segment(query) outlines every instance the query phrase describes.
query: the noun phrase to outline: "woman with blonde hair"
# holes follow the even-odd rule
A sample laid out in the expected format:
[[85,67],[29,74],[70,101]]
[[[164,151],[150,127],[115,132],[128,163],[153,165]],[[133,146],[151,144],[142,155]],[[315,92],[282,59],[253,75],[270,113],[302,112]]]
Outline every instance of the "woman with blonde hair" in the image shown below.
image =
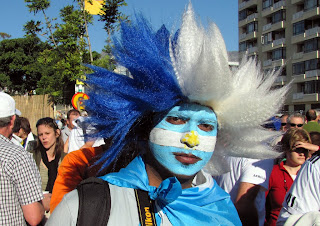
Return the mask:
[[284,200],[286,194],[296,177],[298,172],[303,164],[309,156],[309,150],[305,148],[311,145],[311,139],[308,132],[306,130],[298,128],[292,128],[287,131],[284,135],[281,141],[281,148],[284,153],[285,157],[283,161],[278,164],[274,166],[270,176],[269,183],[269,188],[266,194],[266,216],[265,225],[275,225]]

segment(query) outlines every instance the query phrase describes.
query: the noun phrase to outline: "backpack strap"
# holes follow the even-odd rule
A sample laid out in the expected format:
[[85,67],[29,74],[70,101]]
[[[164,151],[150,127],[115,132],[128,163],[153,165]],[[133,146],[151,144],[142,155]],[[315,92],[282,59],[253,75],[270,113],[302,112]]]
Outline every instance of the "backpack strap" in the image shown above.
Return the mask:
[[135,189],[135,194],[137,205],[139,217],[140,225],[143,226],[156,226],[156,222],[154,210],[154,201],[149,198],[148,192],[143,190],[137,189]]
[[107,182],[99,178],[91,177],[82,181],[77,187],[78,194],[79,198],[79,206],[77,222],[76,226],[86,226],[90,225],[99,226],[106,226],[108,222],[110,214],[111,204],[110,191],[109,186]]

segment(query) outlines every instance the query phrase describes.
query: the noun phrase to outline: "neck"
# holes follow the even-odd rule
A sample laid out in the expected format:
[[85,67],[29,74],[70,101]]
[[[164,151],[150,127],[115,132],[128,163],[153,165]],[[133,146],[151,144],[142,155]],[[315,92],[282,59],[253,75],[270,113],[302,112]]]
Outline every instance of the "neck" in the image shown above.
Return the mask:
[[46,150],[47,155],[51,157],[54,157],[55,154],[54,153],[56,144],[53,144],[50,148]]
[[291,162],[285,161],[287,162],[283,165],[285,169],[289,172],[290,175],[297,175],[297,172],[300,170],[301,166],[302,165],[294,165],[289,163]]

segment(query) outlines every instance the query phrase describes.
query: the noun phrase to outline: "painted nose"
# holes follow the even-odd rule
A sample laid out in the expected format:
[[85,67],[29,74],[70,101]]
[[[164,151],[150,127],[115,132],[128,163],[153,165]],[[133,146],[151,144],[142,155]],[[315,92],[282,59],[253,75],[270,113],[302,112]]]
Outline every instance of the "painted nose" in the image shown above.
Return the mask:
[[198,133],[199,132],[191,130],[193,131],[191,131],[187,133],[182,137],[180,141],[182,141],[180,142],[186,145],[190,148],[192,148],[199,145],[200,144],[199,139]]

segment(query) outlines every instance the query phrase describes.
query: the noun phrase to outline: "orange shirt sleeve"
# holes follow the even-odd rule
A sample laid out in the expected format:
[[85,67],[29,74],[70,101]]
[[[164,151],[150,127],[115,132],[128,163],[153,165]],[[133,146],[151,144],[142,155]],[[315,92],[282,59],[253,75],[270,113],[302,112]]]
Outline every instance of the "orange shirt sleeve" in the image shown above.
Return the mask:
[[58,169],[58,174],[53,188],[52,195],[50,203],[50,212],[52,212],[60,202],[65,194],[75,189],[80,182],[85,179],[85,172],[87,167],[91,166],[90,161],[93,157],[102,152],[102,148],[98,147],[92,148],[86,148],[71,152],[71,153],[67,154],[61,163]]

